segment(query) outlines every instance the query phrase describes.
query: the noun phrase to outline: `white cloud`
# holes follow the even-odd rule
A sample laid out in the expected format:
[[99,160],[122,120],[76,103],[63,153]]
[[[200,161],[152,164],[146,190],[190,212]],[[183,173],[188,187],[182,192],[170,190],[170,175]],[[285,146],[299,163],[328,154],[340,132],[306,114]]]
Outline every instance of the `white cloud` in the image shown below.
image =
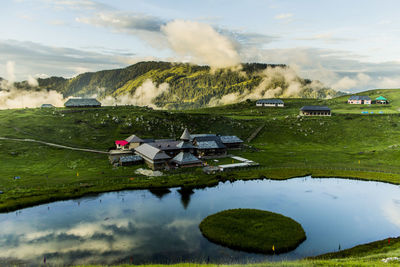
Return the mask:
[[285,20],[290,19],[294,16],[293,15],[292,13],[281,13],[283,14],[279,14],[274,17],[276,19],[281,20]]
[[37,87],[39,84],[37,80],[31,75],[28,75],[28,79],[27,80],[29,85],[33,87]]
[[16,78],[15,75],[15,62],[13,61],[7,61],[6,64],[6,78],[10,84],[14,83]]
[[165,92],[169,89],[169,83],[163,83],[158,86],[151,80],[147,79],[142,85],[137,88],[133,94],[127,93],[120,95],[116,97],[108,96],[101,100],[102,104],[111,106],[116,105],[132,105],[147,106],[156,107],[153,102],[155,98]]
[[234,46],[233,42],[226,37],[217,32],[214,28],[207,24],[197,22],[180,20],[176,20],[163,26],[162,27],[162,31],[166,36],[170,46],[176,53],[184,58],[188,57],[192,63],[207,64],[213,67],[219,68],[224,67],[230,67],[238,65],[240,61],[239,55]]

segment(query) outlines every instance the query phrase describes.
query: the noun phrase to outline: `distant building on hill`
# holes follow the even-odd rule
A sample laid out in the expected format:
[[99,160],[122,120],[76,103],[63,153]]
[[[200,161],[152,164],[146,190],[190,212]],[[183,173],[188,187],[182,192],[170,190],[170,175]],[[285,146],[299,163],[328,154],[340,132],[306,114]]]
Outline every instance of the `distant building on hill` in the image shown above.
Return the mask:
[[380,96],[378,97],[377,97],[375,101],[376,101],[376,104],[389,104],[389,102],[385,97],[381,96]]
[[280,99],[261,99],[256,101],[256,106],[274,107],[284,107],[284,102]]
[[88,107],[101,107],[101,104],[97,99],[93,98],[70,98],[65,102],[64,106],[68,108],[74,108],[79,107],[77,108]]
[[300,115],[305,116],[331,116],[331,110],[329,107],[325,106],[303,106],[300,110]]
[[43,104],[42,103],[41,108],[53,108],[55,107],[51,104]]
[[368,96],[362,96],[354,95],[349,97],[348,102],[350,104],[371,104],[372,102],[370,97]]

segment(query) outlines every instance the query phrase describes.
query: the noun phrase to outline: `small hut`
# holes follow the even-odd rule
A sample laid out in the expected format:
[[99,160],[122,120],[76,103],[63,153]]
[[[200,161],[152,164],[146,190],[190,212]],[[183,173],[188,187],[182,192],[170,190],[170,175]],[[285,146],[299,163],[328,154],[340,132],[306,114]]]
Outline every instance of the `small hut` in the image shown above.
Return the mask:
[[389,101],[384,97],[382,96],[380,96],[376,98],[376,104],[389,104]]
[[43,104],[42,103],[41,108],[53,108],[55,107],[51,104]]
[[128,142],[125,140],[116,140],[115,142],[117,150],[118,149],[125,150],[125,149],[129,149],[129,142]]

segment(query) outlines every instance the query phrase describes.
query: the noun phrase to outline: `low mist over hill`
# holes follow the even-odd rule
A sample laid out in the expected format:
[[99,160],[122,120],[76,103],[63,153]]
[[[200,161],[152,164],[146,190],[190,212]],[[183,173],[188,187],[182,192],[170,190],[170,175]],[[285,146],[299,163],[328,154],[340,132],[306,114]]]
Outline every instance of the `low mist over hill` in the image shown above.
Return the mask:
[[[208,66],[203,66],[181,63],[159,62],[141,62],[122,69],[107,70],[90,73],[84,73],[72,78],[52,77],[44,79],[38,79],[36,84],[30,81],[11,83],[0,79],[2,91],[0,91],[0,108],[10,108],[17,107],[21,103],[29,107],[35,107],[29,104],[29,100],[36,104],[44,102],[59,105],[68,97],[97,97],[105,105],[146,105],[170,109],[194,108],[227,104],[252,99],[277,97],[316,98],[329,98],[337,96],[342,93],[325,87],[319,82],[300,78],[294,70],[284,65],[273,65],[254,63],[243,64],[234,68],[212,69]],[[51,98],[44,96],[45,92],[52,94]],[[35,97],[42,98],[35,101]],[[22,96],[26,97],[20,100]]]

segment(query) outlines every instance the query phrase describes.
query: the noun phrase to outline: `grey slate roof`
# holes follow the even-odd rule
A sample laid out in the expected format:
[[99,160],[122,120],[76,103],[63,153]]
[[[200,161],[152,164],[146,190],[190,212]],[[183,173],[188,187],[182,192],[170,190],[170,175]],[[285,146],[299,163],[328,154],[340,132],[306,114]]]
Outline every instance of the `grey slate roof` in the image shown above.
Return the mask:
[[199,163],[203,162],[200,160],[192,154],[188,152],[181,152],[171,160],[173,161],[171,162],[175,162],[181,165],[190,164]]
[[63,104],[67,107],[85,107],[89,106],[96,107],[100,107],[101,105],[101,103],[94,98],[70,98],[72,99],[68,99],[68,101]]
[[215,136],[217,135],[215,134],[191,134],[191,136],[190,140],[193,140],[195,138],[200,137]]
[[256,103],[259,104],[284,104],[284,102],[280,99],[260,99],[259,101],[258,99]]
[[215,149],[222,148],[214,141],[200,141],[202,142],[197,142],[196,144],[198,149]]
[[128,156],[122,156],[120,157],[120,161],[121,163],[134,162],[138,162],[143,160],[143,159],[141,156],[137,155],[130,155]]
[[142,143],[143,141],[144,140],[135,135],[132,135],[130,136],[124,140],[130,143]]
[[331,109],[329,107],[325,106],[304,106],[300,109],[303,111],[331,111]]
[[180,139],[186,141],[184,140],[189,141],[191,137],[191,136],[188,130],[187,129],[186,127]]
[[236,136],[220,136],[220,138],[222,142],[222,143],[226,144],[237,143],[243,143],[243,140],[242,140]]
[[188,141],[181,141],[178,145],[177,143],[177,148],[184,149],[190,149],[195,147]]
[[135,150],[138,154],[153,160],[171,159],[170,158],[165,152],[164,152],[157,148],[152,146],[149,144],[143,144],[138,147]]
[[42,103],[41,108],[52,108],[55,107],[51,104],[43,104]]
[[350,95],[349,100],[370,100],[372,99],[368,96],[364,96],[355,95],[351,96]]
[[183,141],[164,141],[162,142],[155,142],[147,143],[150,145],[160,150],[165,151],[175,150],[179,150],[180,149],[176,146],[182,142]]
[[213,135],[215,136],[202,136],[194,138],[195,143],[197,146],[200,142],[202,146],[211,146],[215,145],[211,143],[203,143],[206,142],[213,142],[218,146],[214,148],[226,148],[226,147],[221,140],[220,136],[219,136]]

